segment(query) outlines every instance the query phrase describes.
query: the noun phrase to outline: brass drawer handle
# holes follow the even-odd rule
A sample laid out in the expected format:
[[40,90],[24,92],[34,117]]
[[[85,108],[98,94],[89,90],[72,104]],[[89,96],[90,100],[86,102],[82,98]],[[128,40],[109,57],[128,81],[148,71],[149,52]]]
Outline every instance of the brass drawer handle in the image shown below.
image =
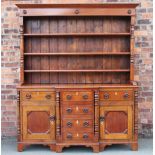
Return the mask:
[[89,126],[89,122],[87,121],[83,123],[84,128],[85,127],[88,127]]
[[104,116],[100,116],[100,122],[103,122],[105,120]]
[[49,94],[45,96],[47,100],[48,99],[51,99],[51,95]]
[[75,10],[75,14],[79,14],[80,11],[77,9]]
[[83,99],[88,99],[88,95],[86,93],[84,96],[83,94]]
[[66,96],[67,100],[71,100],[72,98],[72,96],[70,95],[68,95]]
[[27,14],[27,10],[23,10],[23,14]]
[[31,97],[31,94],[26,94],[26,99],[31,99],[32,95]]
[[88,108],[84,108],[83,111],[84,113],[88,113]]
[[67,135],[67,139],[72,139],[72,134],[68,133]]
[[126,99],[130,98],[129,97],[129,94],[127,93],[126,93],[122,96]]
[[67,122],[67,127],[72,127],[72,122]]
[[69,108],[65,110],[69,113],[73,112],[72,111],[72,110],[73,109]]
[[109,99],[109,94],[107,93],[104,94],[104,99]]
[[55,121],[55,117],[56,116],[52,115],[49,117],[50,121]]
[[83,138],[86,139],[88,138],[88,134],[83,134]]

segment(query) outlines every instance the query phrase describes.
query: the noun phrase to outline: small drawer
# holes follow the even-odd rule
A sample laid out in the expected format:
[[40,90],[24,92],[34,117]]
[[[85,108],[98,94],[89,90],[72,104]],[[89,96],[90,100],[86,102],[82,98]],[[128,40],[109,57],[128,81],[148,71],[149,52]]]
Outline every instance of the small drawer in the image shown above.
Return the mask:
[[133,100],[133,91],[131,90],[115,90],[117,91],[113,90],[112,91],[106,90],[108,91],[104,90],[106,91],[100,91],[100,96],[99,94],[101,102],[102,100],[107,101],[118,101],[116,100],[121,101],[122,100],[123,101],[127,101],[131,100],[129,101]]
[[91,132],[85,132],[81,133],[77,132],[64,132],[63,135],[63,139],[69,141],[77,141],[75,140],[80,141],[88,141],[93,139],[93,133]]
[[55,93],[53,92],[48,92],[34,91],[25,91],[21,92],[21,101],[55,101]]
[[77,105],[79,104],[75,105],[69,104],[71,105],[63,105],[62,108],[62,112],[64,116],[67,115],[71,116],[72,115],[89,115],[93,116],[94,112],[94,106],[92,105]]
[[64,101],[92,101],[94,98],[94,93],[90,91],[89,92],[81,91],[77,91],[73,92],[75,91],[72,91],[68,92],[62,92],[61,95],[61,100]]
[[63,131],[72,131],[76,132],[75,131],[77,132],[83,130],[81,131],[93,132],[93,125],[94,127],[93,122],[93,120],[91,119],[63,119]]

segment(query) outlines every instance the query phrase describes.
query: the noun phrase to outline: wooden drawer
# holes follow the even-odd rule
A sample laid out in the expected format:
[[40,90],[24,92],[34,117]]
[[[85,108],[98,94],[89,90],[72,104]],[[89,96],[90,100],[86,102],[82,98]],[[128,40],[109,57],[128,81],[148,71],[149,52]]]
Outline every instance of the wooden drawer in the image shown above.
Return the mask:
[[37,91],[22,91],[21,94],[21,101],[40,101],[38,102],[43,101],[55,101],[55,92],[51,92]]
[[122,101],[120,100],[124,101],[128,101],[131,100],[129,101],[133,100],[133,91],[131,90],[106,90],[108,91],[104,90],[106,91],[100,91],[100,95],[99,95],[101,102],[102,100],[105,101]]
[[80,119],[76,118],[78,119],[63,119],[62,122],[63,131],[72,132],[72,131],[75,132],[75,131],[77,132],[81,131],[88,132],[93,132],[94,127],[93,129],[94,124],[93,123],[93,119]]
[[64,101],[92,101],[94,98],[94,93],[91,91],[69,91],[67,92],[62,92],[61,95],[61,100]]
[[82,115],[83,118],[83,115],[89,115],[93,116],[94,112],[94,106],[92,105],[77,105],[79,104],[75,105],[69,104],[67,105],[63,105],[62,108],[62,113],[64,116],[67,115],[69,116],[74,115],[79,115],[77,116]]
[[83,141],[81,142],[86,141],[92,140],[94,136],[92,132],[81,132],[83,133],[79,132],[64,132],[63,135],[63,139],[67,141]]

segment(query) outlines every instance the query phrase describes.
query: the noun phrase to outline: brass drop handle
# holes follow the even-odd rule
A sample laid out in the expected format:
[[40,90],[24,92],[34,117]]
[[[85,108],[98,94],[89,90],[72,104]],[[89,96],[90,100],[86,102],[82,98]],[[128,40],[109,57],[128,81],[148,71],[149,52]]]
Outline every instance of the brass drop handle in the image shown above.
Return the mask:
[[72,134],[68,133],[67,136],[68,139],[72,139]]
[[109,99],[109,94],[107,93],[104,94],[104,99]]
[[55,117],[56,116],[52,115],[49,117],[50,121],[55,121]]
[[88,108],[84,108],[83,111],[84,113],[88,113]]
[[71,100],[72,98],[72,96],[70,95],[68,95],[66,96],[67,100]]
[[100,122],[103,122],[105,118],[103,117],[105,116],[100,116]]
[[128,10],[128,14],[131,14],[133,12],[130,10]]
[[51,95],[49,94],[45,96],[47,99],[51,99]]
[[126,99],[129,98],[129,94],[127,93],[126,93],[122,96]]
[[80,11],[77,9],[75,10],[75,14],[79,14]]
[[84,128],[85,127],[88,127],[89,126],[89,122],[87,121],[83,123]]
[[32,95],[31,97],[31,94],[26,94],[26,99],[31,99]]
[[83,99],[88,99],[88,95],[86,93],[84,96],[83,94]]
[[27,10],[23,10],[23,14],[27,14]]
[[65,110],[69,113],[73,112],[72,111],[72,110],[73,109],[69,108]]
[[67,122],[67,126],[70,127],[72,127],[72,122]]
[[88,134],[83,134],[83,138],[86,139],[88,138]]

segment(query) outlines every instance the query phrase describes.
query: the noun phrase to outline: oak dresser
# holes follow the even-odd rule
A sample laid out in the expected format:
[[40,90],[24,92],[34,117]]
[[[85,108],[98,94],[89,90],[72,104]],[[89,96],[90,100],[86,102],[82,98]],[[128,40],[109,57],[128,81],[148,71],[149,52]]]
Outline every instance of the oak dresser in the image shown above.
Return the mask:
[[132,150],[138,150],[138,88],[137,84],[134,80],[134,30],[136,14],[135,9],[138,5],[137,3],[107,3],[97,4],[16,4],[20,9],[20,14],[22,21],[21,25],[20,62],[20,84],[17,88],[18,92],[18,151],[22,151],[27,146],[33,144],[39,144],[48,145],[52,151],[61,152],[64,147],[75,146],[81,146],[92,147],[94,152],[102,151],[107,145],[118,144],[129,144]]

